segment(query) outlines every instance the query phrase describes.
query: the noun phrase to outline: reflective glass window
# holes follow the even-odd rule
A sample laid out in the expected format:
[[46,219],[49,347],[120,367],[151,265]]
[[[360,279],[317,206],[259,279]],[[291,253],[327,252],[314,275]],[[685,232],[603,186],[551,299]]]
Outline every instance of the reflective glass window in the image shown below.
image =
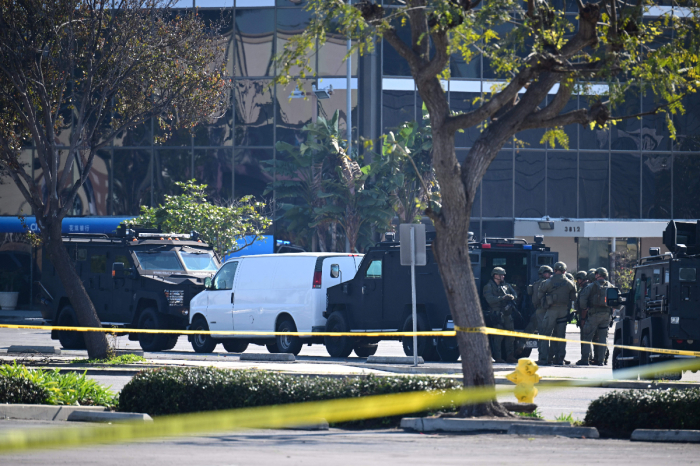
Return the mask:
[[471,48],[472,56],[467,60],[460,51],[456,51],[451,55],[449,64],[451,76],[455,78],[466,78],[479,79],[481,76],[481,67],[482,57],[479,51],[474,48]]
[[490,165],[482,180],[482,217],[513,217],[513,156],[511,151],[501,151]]
[[506,238],[510,238],[514,237],[514,221],[485,220],[482,222],[483,234],[482,239],[486,237]]
[[[235,146],[274,146],[273,135],[274,110],[272,93],[274,89],[269,87],[270,80],[237,80],[234,85],[234,99],[233,104],[235,116]],[[285,95],[287,101],[291,91],[287,91]]]
[[547,154],[548,159],[547,164],[547,208],[546,215],[555,218],[573,218],[577,217],[577,162],[578,157],[576,152],[552,151],[548,151]]
[[674,117],[674,123],[677,133],[676,140],[674,146],[674,151],[700,151],[700,93],[695,93],[686,97],[683,101],[685,112],[684,114],[676,114]]
[[112,207],[114,215],[139,215],[141,206],[151,206],[151,177],[152,159],[150,150],[125,149],[115,150],[113,159],[114,167],[114,183],[112,189]]
[[151,131],[152,123],[150,119],[149,120],[134,127],[125,129],[117,134],[110,145],[117,147],[131,147],[150,146],[152,142],[152,129]]
[[[571,124],[563,127],[564,132],[566,133],[569,139],[569,150],[576,150],[578,147],[578,131],[580,125],[576,124]],[[567,104],[561,112],[561,114],[569,113],[578,109],[578,96],[573,95]],[[555,96],[551,95],[547,98],[551,100]],[[556,147],[558,149],[562,149],[558,143]]]
[[[460,113],[468,113],[481,106],[481,93],[477,92],[450,92],[450,107],[452,111]],[[478,126],[474,126],[455,133],[455,147],[471,147],[480,135],[481,130]]]
[[[330,120],[333,116],[336,110],[339,112],[339,129],[344,138],[347,136],[347,104],[346,106],[347,93],[347,89],[334,89],[332,95],[326,99],[318,99],[318,116]],[[351,120],[353,128],[353,140],[357,137],[356,133],[359,119],[358,114],[358,91],[353,88],[351,99]],[[322,81],[321,86],[325,86]]]
[[672,179],[671,172],[672,158],[670,154],[644,154],[642,161],[642,218],[661,219],[667,219],[672,218],[671,207],[671,193]]
[[112,170],[111,152],[107,151],[98,151],[93,160],[93,164],[87,179],[81,190],[84,192],[87,209],[89,215],[112,215],[111,206],[109,201],[110,191],[110,177]]
[[[642,148],[641,124],[641,120],[636,118],[631,118],[616,122],[616,124],[611,126],[611,150],[638,151]],[[639,93],[635,91],[628,91],[623,102],[615,109],[614,113],[622,115],[631,115],[641,113],[640,97]]]
[[[671,142],[666,113],[660,113],[655,115],[647,115],[642,117],[641,142],[643,151],[666,151],[671,150]],[[650,92],[642,99],[642,111],[645,112],[651,111],[659,105],[657,98]]]
[[579,217],[584,218],[608,218],[609,172],[609,153],[601,153],[581,152],[579,162]]
[[181,271],[184,269],[175,251],[160,251],[155,250],[151,251],[143,251],[135,252],[136,257],[142,269],[147,270]]
[[[579,125],[579,149],[596,150],[609,150],[610,134],[610,130],[598,127],[596,126],[592,131],[588,125]],[[587,96],[583,95],[579,97],[579,109],[589,109],[601,97],[593,96]]]
[[[399,55],[397,51],[385,40],[382,41],[383,59],[383,76],[411,76],[410,68],[407,61]],[[407,24],[403,27],[399,24],[395,24],[396,33],[401,40],[406,44],[410,44],[411,38],[410,26]]]
[[[305,125],[311,122],[318,113],[317,107],[319,102],[312,93],[312,80],[305,80],[301,91],[307,96],[306,100],[302,95],[298,95],[295,83],[291,83],[287,86],[277,85],[276,88],[277,115],[276,140],[288,142],[293,145],[300,145],[305,139],[302,130]],[[272,138],[270,138],[268,144],[272,145]]]
[[154,162],[154,192],[156,196],[156,205],[165,201],[165,195],[178,195],[182,193],[182,190],[176,186],[175,182],[185,182],[192,179],[192,154],[190,149],[184,150],[156,150]]
[[382,278],[382,260],[373,260],[368,267],[366,273],[366,278]]
[[213,281],[213,290],[232,290],[238,263],[237,261],[224,264],[216,275]]
[[523,217],[538,218],[545,215],[545,153],[541,151],[522,151],[516,151],[515,160],[515,217]]
[[234,59],[236,76],[254,77],[261,76],[270,76],[274,74],[272,59],[274,54],[273,44],[274,32],[274,9],[252,9],[237,9],[235,19],[235,46]]
[[[498,34],[498,39],[489,42],[492,46],[498,43],[499,47],[506,46],[512,47],[511,39],[509,37],[508,33],[513,30],[513,25],[509,23],[501,23],[493,27],[492,30]],[[491,59],[484,57],[483,60],[483,69],[484,79],[504,78],[505,77],[503,72],[497,73]]]
[[682,219],[693,219],[700,218],[700,185],[700,154],[675,154],[673,162],[673,218]]
[[[31,215],[33,211],[9,174],[0,170],[0,198],[3,202],[0,202],[0,215]],[[25,173],[32,177],[32,165],[33,163],[31,150],[25,150],[20,153],[19,162],[21,167]]]
[[[282,9],[277,9],[277,30],[276,53],[281,53],[290,38],[296,35],[300,35],[308,27],[310,20],[311,12],[301,8],[286,8]],[[312,72],[315,73],[317,69],[316,65],[317,55],[314,50],[309,62]],[[301,74],[301,68],[297,67],[291,67],[289,73],[292,77]],[[311,76],[308,71],[304,71],[307,77]]]
[[272,174],[268,171],[264,169],[264,161],[273,159],[273,153],[272,149],[236,149],[234,158],[235,164],[234,197],[239,198],[246,195],[253,195],[257,197],[262,197],[265,190],[272,181]]
[[233,152],[230,148],[220,148],[222,149],[195,150],[194,155],[194,177],[198,183],[207,185],[206,194],[208,199],[213,202],[224,202],[232,198],[233,176],[232,168]]
[[637,153],[611,153],[611,165],[610,206],[611,210],[610,215],[611,218],[639,218],[640,214],[640,169],[641,155]]
[[384,132],[393,131],[402,123],[408,121],[413,121],[416,119],[415,110],[415,95],[414,91],[383,91],[383,124]]

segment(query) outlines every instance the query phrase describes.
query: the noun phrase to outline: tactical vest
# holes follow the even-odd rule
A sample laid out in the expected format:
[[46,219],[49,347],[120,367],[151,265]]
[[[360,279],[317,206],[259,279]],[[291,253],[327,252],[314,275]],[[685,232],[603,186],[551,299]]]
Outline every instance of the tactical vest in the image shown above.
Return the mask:
[[[592,313],[600,312],[609,310],[607,303],[606,296],[607,289],[611,287],[610,283],[605,280],[602,284],[597,280],[592,284],[593,288],[589,294],[588,301]],[[593,308],[598,308],[594,311]]]

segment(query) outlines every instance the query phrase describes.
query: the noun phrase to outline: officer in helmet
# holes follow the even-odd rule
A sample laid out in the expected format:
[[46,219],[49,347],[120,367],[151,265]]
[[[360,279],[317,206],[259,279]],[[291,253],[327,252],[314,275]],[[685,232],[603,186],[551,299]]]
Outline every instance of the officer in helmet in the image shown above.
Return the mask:
[[[582,341],[596,342],[605,345],[607,342],[607,335],[610,323],[612,313],[612,309],[607,305],[606,296],[607,288],[613,286],[607,281],[608,275],[608,271],[603,266],[595,270],[595,281],[588,285],[583,291],[579,299],[583,311],[587,311],[587,317],[583,328],[582,337]],[[604,365],[606,346],[595,345],[593,360],[590,359],[590,345],[586,345],[582,347],[582,359],[576,364],[581,365]]]
[[[538,291],[538,296],[546,310],[544,320],[544,330],[543,335],[564,338],[572,301],[576,299],[575,285],[565,277],[566,264],[558,261],[554,266],[554,275],[542,284]],[[564,364],[565,348],[565,342],[551,342],[549,350],[545,347],[539,357],[538,365],[549,365],[549,353],[552,352],[552,362],[555,366]]]
[[[488,305],[488,309],[485,318],[487,325],[506,330],[514,330],[514,325],[512,315],[517,294],[513,288],[505,282],[506,271],[500,267],[495,267],[491,273],[491,280],[483,287],[483,295]],[[491,338],[492,343],[491,352],[496,363],[516,363],[517,361],[514,356],[514,338],[495,335]],[[505,344],[505,361],[501,353],[501,348],[503,341]]]
[[579,298],[584,288],[589,284],[587,271],[580,271],[575,274],[576,284],[577,298],[575,302],[574,307],[577,318],[577,325],[580,331],[581,349],[582,354],[585,352],[584,345],[588,347],[588,352],[590,355],[591,349],[590,343],[583,343],[583,331],[586,318],[586,315],[583,311],[580,304]]
[[[533,333],[536,331],[541,334],[544,332],[544,317],[546,310],[543,308],[541,300],[538,299],[538,292],[540,287],[545,281],[551,277],[553,270],[550,266],[542,265],[538,271],[539,278],[533,284],[528,287],[528,293],[530,296],[535,311],[532,315],[530,321],[524,330],[525,333]],[[546,340],[537,340],[538,346],[538,353],[541,354],[544,350],[542,349],[543,345],[547,345],[549,347],[550,342]]]

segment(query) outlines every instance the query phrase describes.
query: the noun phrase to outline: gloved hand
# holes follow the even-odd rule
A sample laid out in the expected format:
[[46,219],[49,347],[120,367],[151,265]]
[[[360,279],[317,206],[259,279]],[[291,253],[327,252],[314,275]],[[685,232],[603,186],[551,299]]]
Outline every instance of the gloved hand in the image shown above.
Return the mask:
[[509,301],[511,301],[515,299],[514,295],[508,294],[504,296],[504,300]]

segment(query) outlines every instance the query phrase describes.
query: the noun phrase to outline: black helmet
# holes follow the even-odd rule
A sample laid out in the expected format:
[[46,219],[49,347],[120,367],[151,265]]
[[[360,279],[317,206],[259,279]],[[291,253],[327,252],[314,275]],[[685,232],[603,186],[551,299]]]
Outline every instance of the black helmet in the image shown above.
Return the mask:
[[605,278],[608,278],[608,272],[606,268],[602,267],[596,269],[595,273]]
[[586,280],[587,276],[587,272],[583,271],[580,271],[576,273],[575,278],[578,279]]

